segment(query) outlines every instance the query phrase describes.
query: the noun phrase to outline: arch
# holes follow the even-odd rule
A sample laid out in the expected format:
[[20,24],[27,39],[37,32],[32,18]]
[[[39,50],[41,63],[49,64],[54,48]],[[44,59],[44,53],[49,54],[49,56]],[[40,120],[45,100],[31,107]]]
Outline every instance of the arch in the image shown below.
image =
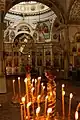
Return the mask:
[[[16,26],[17,32],[20,27],[23,26],[23,25],[26,26],[28,30],[25,31],[31,32],[33,29],[31,25],[24,21],[19,22]],[[29,31],[28,30],[29,30]]]
[[[65,15],[64,15],[62,10],[61,9],[60,5],[56,2],[55,2],[52,0],[44,0],[46,1],[42,0],[36,0],[34,1],[39,2],[46,5],[52,9],[50,10],[53,10],[57,16],[60,21],[60,22],[64,23],[65,21]],[[14,0],[12,1],[8,0],[7,2],[6,0],[5,9],[5,15],[7,13],[10,8],[19,3],[24,1],[26,0],[16,0],[18,1]]]
[[[27,40],[33,40],[33,37],[30,34],[24,31],[20,32],[15,36],[15,38],[14,38],[14,43],[16,39],[18,40],[18,38],[20,38],[21,37],[21,41],[24,41],[23,38],[26,38]],[[22,37],[21,36],[22,36]]]
[[69,22],[72,23],[72,22],[75,23],[80,23],[80,14],[79,16],[80,12],[80,1],[76,0],[72,6],[69,14]]
[[67,17],[69,23],[69,19],[70,11],[72,7],[75,2],[76,1],[72,0],[70,2],[69,10],[68,8]]

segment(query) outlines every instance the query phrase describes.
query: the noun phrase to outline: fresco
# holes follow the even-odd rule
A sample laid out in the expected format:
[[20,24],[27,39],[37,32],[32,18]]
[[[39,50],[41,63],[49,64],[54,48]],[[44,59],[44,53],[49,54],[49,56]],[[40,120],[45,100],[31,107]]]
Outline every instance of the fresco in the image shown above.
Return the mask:
[[37,33],[38,31],[38,38],[39,36],[38,40],[39,38],[39,42],[45,42],[45,40],[50,39],[50,30],[51,26],[49,21],[45,21],[43,22],[39,22],[36,28]]

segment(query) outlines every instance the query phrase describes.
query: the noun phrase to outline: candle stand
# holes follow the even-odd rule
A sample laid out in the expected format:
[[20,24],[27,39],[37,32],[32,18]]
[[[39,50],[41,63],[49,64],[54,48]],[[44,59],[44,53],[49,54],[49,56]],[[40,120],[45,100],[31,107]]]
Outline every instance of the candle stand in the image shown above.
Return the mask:
[[[45,87],[44,84],[46,83],[42,82],[44,83],[41,82],[41,77],[36,78],[38,79],[32,79],[31,81],[31,77],[30,74],[25,78],[24,82],[25,86],[25,95],[23,96],[21,96],[21,89],[20,78],[18,78],[19,88],[19,93],[21,98],[20,99],[18,102],[20,103],[21,107],[21,120],[53,120],[51,119],[55,120],[54,119],[56,116],[56,85],[54,79],[50,80],[52,79],[49,80],[48,78],[48,82],[47,82]],[[51,109],[50,113],[47,112],[47,110],[50,111],[47,109]]]

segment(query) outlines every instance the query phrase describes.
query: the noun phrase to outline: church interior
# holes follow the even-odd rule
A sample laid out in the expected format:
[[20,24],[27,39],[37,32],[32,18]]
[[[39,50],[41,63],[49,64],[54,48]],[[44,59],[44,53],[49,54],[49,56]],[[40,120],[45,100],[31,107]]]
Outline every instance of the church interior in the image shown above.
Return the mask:
[[[0,120],[58,120],[73,120],[73,119],[77,120],[80,116],[78,113],[80,105],[80,100],[78,92],[80,83],[80,44],[80,0],[37,0],[33,1],[27,0],[1,0],[0,3],[0,105],[0,109],[3,113],[0,114]],[[5,117],[7,113],[5,113],[3,108],[5,107],[5,103],[7,107],[6,109],[12,111],[11,116]],[[74,106],[75,107],[71,108],[71,102],[73,96]],[[64,97],[67,95],[68,97],[71,91],[69,104],[67,98]],[[32,105],[27,106],[31,101]],[[12,112],[15,111],[16,117]],[[62,109],[58,108],[60,103],[61,108]],[[67,112],[69,112],[67,118],[66,117]],[[65,88],[67,92],[65,96]],[[75,102],[75,98],[79,98]],[[70,87],[68,92],[68,86]],[[69,110],[67,109],[69,105]],[[40,108],[42,110],[40,113]],[[11,109],[9,107],[10,105]],[[31,108],[28,107],[31,106]],[[24,96],[25,93],[25,98]],[[71,111],[72,108],[72,113]]]

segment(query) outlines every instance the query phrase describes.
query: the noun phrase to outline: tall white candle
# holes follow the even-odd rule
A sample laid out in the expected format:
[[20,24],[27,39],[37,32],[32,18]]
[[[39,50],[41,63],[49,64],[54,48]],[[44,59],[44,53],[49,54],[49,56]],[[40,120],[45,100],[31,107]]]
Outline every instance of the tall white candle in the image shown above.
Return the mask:
[[34,87],[34,79],[32,79],[32,87]]
[[35,115],[34,113],[35,111],[34,102],[34,89],[35,91],[34,86],[31,90],[32,94],[32,102],[33,114],[33,120]]
[[48,100],[48,96],[46,96],[45,99],[45,118],[47,113],[47,112]]
[[29,99],[28,88],[28,79],[26,77],[24,81],[25,82],[26,92],[27,99],[27,103],[29,103]]
[[34,99],[34,92],[35,88],[33,86],[31,90],[32,96],[32,102]]
[[62,84],[62,111],[63,119],[65,119],[65,115],[64,106],[64,97],[65,93],[64,88],[64,84]]
[[52,108],[48,108],[47,112],[47,116],[48,120],[50,120],[50,113],[52,112]]
[[70,120],[70,116],[71,110],[71,102],[73,95],[74,94],[70,93],[69,103],[69,107],[68,116],[68,120]]
[[27,110],[28,120],[30,120],[30,109],[29,111],[31,103],[30,101],[27,105]]
[[35,96],[37,99],[37,79],[35,79]]
[[40,99],[41,95],[38,95],[37,99],[38,107],[40,107]]
[[15,97],[15,80],[13,80],[13,93]]
[[42,77],[38,77],[38,81],[37,90],[37,95],[39,95],[40,84],[41,78]]
[[23,105],[21,105],[21,110],[20,108],[21,112],[21,120],[24,120],[23,115]]
[[41,83],[41,97],[43,93],[43,83]]
[[25,104],[25,97],[22,97],[21,101],[22,99],[22,103],[24,108],[24,119],[26,119],[26,115]]
[[39,118],[40,108],[39,106],[36,110],[36,114],[37,120],[39,120]]
[[19,91],[19,95],[21,98],[21,86],[20,81],[20,77],[18,77],[18,81]]

